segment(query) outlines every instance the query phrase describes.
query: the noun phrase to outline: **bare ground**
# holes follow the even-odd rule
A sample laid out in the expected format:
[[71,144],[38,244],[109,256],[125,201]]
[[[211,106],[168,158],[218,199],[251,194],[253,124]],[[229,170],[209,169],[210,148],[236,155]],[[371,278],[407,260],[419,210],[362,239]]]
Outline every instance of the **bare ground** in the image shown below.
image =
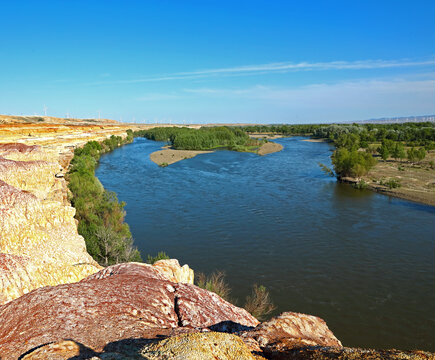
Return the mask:
[[280,144],[272,142],[267,142],[262,145],[257,152],[260,155],[264,155],[280,151],[283,149],[283,146]]
[[169,165],[182,160],[192,158],[199,154],[210,153],[214,151],[204,151],[182,150],[167,149],[163,149],[152,153],[150,156],[151,161],[152,161],[158,165],[161,166]]
[[269,133],[253,133],[248,135],[251,137],[257,139],[273,139],[282,138],[283,136],[284,135],[280,135]]
[[313,143],[322,142],[327,142],[327,140],[325,139],[317,139],[312,138],[308,139],[305,139],[301,141],[310,142],[315,142]]
[[[426,157],[422,162],[413,164],[408,161],[397,161],[389,158],[387,161],[379,160],[378,164],[366,175],[362,177],[367,184],[369,189],[392,196],[425,204],[435,206],[435,167],[430,162],[435,162],[435,151],[433,150],[428,153]],[[392,179],[397,181],[402,185],[397,188],[390,188],[382,184]],[[357,179],[343,179],[352,182],[357,182]]]

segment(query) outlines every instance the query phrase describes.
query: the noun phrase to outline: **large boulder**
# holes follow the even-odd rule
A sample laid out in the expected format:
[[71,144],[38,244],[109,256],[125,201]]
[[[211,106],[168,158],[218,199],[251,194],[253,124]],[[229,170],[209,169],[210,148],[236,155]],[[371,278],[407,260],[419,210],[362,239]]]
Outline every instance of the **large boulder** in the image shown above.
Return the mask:
[[231,304],[212,292],[205,290],[193,285],[181,284],[177,284],[176,299],[176,306],[179,319],[182,326],[199,327],[209,327],[229,320],[238,324],[250,327],[254,327],[258,325],[259,321],[246,311]]
[[185,283],[194,284],[194,274],[193,270],[189,268],[190,267],[186,264],[181,267],[177,259],[165,259],[157,261],[152,265],[157,268],[161,271],[161,272],[165,274],[167,278],[171,281],[181,283]]
[[192,331],[225,321],[241,322],[246,325],[255,326],[259,322],[246,311],[224,301],[215,294],[188,284],[179,284],[168,281],[158,269],[150,265],[133,263],[115,265],[104,269],[80,282],[36,289],[0,307],[0,318],[2,322],[0,329],[0,357],[4,359],[13,359],[25,352],[43,344],[71,339],[95,351],[102,351],[107,344],[124,339],[135,338],[153,339],[157,337],[174,335],[174,330],[181,329]]

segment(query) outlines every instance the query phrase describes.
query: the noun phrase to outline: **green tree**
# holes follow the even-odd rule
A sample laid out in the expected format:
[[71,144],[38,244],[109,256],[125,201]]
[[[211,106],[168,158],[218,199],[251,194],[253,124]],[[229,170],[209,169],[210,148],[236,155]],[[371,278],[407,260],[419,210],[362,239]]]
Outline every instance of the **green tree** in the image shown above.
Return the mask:
[[405,158],[406,156],[405,150],[403,144],[399,142],[396,142],[393,148],[392,154],[391,154],[396,160],[401,159],[401,160]]
[[332,156],[332,162],[334,166],[334,170],[338,177],[354,177],[358,178],[367,173],[376,163],[376,161],[370,153],[354,150],[350,151],[345,148],[338,148]]
[[420,148],[416,153],[417,158],[419,162],[423,160],[426,156],[426,152],[425,148]]
[[413,147],[407,150],[407,157],[409,161],[413,163],[414,162],[416,161],[417,157],[417,152],[415,148]]
[[390,152],[387,146],[383,144],[378,148],[378,152],[383,160],[387,160],[389,158],[390,154]]

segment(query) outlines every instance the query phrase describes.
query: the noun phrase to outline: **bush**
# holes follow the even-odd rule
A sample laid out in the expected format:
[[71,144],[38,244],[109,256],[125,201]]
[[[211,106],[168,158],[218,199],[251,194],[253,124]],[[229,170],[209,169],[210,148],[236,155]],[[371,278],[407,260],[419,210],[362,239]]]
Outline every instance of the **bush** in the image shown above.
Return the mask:
[[230,293],[230,288],[225,279],[225,273],[221,271],[217,271],[208,276],[203,273],[197,273],[196,278],[196,285],[201,288],[211,291],[215,293],[224,299],[230,301],[229,297]]
[[394,179],[390,179],[386,181],[381,180],[380,185],[383,185],[389,188],[390,189],[402,187],[401,186],[400,180]]
[[332,169],[331,169],[322,163],[318,162],[318,164],[323,172],[327,175],[332,177],[336,176],[335,175]]
[[160,260],[169,259],[171,258],[163,251],[160,252],[158,252],[158,254],[156,256],[148,255],[147,259],[147,263],[152,264]]
[[361,179],[361,180],[353,185],[354,188],[357,189],[366,189],[368,186],[367,182],[364,181],[364,179]]
[[246,298],[246,302],[244,306],[245,309],[260,321],[265,320],[267,316],[276,308],[273,304],[270,297],[269,293],[265,287],[260,285],[254,284],[252,294]]

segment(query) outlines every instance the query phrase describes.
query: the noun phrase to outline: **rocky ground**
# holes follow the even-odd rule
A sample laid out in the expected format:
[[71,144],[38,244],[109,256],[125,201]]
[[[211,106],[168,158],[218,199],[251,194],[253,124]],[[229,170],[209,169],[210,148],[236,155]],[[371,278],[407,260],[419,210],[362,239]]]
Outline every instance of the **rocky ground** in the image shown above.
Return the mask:
[[92,140],[100,141],[113,134],[124,136],[127,128],[120,125],[20,124],[0,124],[0,359],[198,359],[434,359],[433,354],[424,352],[380,351],[344,348],[322,319],[310,315],[288,312],[261,324],[245,310],[232,305],[213,293],[193,285],[193,271],[185,264],[182,268],[176,260],[162,260],[152,265],[135,263],[119,264],[102,269],[87,253],[83,238],[78,233],[73,209],[68,202],[67,189],[63,175],[67,169],[74,148]]

